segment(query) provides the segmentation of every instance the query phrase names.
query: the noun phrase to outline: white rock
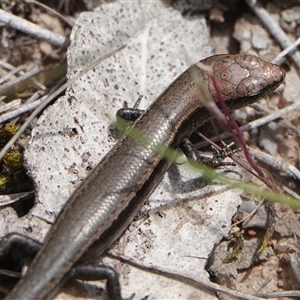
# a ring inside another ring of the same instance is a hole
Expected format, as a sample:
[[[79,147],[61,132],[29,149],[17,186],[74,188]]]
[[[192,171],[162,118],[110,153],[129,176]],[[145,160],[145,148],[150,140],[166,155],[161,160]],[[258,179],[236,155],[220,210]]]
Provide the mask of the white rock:
[[[140,95],[144,96],[141,107],[145,108],[180,74],[191,64],[210,55],[212,51],[209,41],[205,18],[200,16],[184,17],[180,11],[172,7],[149,11],[150,7],[159,3],[155,1],[128,1],[103,5],[93,12],[83,13],[76,22],[71,36],[72,44],[68,52],[69,77],[78,72],[89,63],[123,43],[129,44],[126,48],[85,75],[68,89],[65,96],[59,99],[43,113],[33,131],[30,146],[26,152],[27,167],[35,181],[38,203],[32,210],[30,215],[19,220],[17,228],[25,234],[28,223],[36,224],[34,220],[47,220],[44,228],[48,229],[48,224],[60,210],[71,193],[115,143],[107,127],[114,121],[115,112],[122,107],[125,99],[131,108]],[[239,195],[215,184],[210,185],[202,179],[199,173],[184,165],[172,168],[149,199],[149,203],[144,209],[150,217],[140,216],[129,228],[116,246],[114,250],[141,261],[157,265],[194,278],[209,278],[204,269],[205,263],[214,246],[228,233],[232,217],[240,200]],[[174,299],[187,299],[192,297],[202,299],[216,299],[214,295],[194,289],[190,286],[129,267],[117,264],[124,298],[136,293],[135,300],[149,294],[151,299],[165,298]],[[34,226],[32,235],[46,231]],[[91,289],[95,284],[86,286],[91,296],[96,291]],[[71,294],[64,294],[61,299],[72,299]]]

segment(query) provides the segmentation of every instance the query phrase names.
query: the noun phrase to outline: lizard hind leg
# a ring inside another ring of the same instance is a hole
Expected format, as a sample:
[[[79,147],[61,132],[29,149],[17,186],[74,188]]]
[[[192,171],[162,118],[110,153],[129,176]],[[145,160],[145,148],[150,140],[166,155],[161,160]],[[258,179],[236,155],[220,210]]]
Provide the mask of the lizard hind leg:
[[[105,265],[96,266],[88,265],[79,265],[75,267],[70,271],[70,277],[75,278],[81,280],[90,281],[107,279],[106,288],[109,299],[114,300],[131,300],[134,296],[134,294],[130,296],[130,297],[126,299],[122,299],[121,294],[121,289],[117,273],[112,267]]]
[[[0,241],[0,293],[7,294],[14,286],[21,276],[21,272],[24,265],[31,262],[41,247],[40,243],[24,235],[16,233],[11,233],[3,237]]]

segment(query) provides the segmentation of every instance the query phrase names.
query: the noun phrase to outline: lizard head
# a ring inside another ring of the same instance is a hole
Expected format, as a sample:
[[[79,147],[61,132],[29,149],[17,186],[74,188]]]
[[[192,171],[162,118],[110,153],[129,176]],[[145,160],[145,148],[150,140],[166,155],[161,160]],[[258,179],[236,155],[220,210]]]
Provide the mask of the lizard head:
[[[222,55],[216,55],[203,60],[196,65],[201,69],[201,74],[204,80],[203,81],[215,101],[218,102],[218,98],[216,86],[225,101],[235,100],[233,101],[240,104],[237,106],[244,106],[250,104],[267,95],[273,91],[282,83],[285,78],[285,72],[280,66],[267,62],[256,56],[245,54],[239,54],[233,55],[226,54]],[[235,101],[238,99],[242,101]]]

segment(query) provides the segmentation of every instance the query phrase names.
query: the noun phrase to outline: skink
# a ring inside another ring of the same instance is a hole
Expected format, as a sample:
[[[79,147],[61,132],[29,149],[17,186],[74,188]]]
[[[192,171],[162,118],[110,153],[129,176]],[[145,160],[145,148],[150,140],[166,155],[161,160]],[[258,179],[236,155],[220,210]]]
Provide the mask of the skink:
[[[91,262],[95,257],[101,255],[124,231],[136,215],[171,163],[149,145],[139,143],[125,134],[115,146],[95,168],[70,197],[60,213],[25,275],[20,280],[6,299],[11,300],[21,299],[25,300],[42,299],[51,299],[58,293],[60,288],[73,274],[80,278],[84,278],[74,270],[79,267]],[[133,124],[133,128],[144,135],[155,145],[161,145],[175,149],[179,149],[183,139],[190,136],[193,131],[209,121],[212,117],[202,104],[198,96],[198,90],[194,82],[195,74],[200,77],[215,101],[218,102],[211,78],[208,72],[202,69],[200,64],[196,63],[176,79]],[[234,110],[254,102],[266,95],[278,87],[285,77],[285,73],[281,67],[268,63],[255,56],[238,54],[236,55],[218,55],[207,58],[201,61],[203,65],[211,67],[221,93],[229,109]],[[8,236],[1,241],[0,249],[7,248],[7,244],[17,237]],[[122,299],[117,288],[111,288],[110,295],[111,299]],[[95,279],[92,275],[85,278]]]

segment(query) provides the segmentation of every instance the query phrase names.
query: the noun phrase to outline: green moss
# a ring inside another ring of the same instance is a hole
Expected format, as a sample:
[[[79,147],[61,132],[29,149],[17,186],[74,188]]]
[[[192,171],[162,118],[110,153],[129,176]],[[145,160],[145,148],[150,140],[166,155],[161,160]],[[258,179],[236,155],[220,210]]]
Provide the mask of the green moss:
[[[9,168],[13,168],[15,169],[20,168],[23,164],[23,154],[18,150],[14,150],[7,153],[6,154],[3,158],[3,161],[5,165]]]

